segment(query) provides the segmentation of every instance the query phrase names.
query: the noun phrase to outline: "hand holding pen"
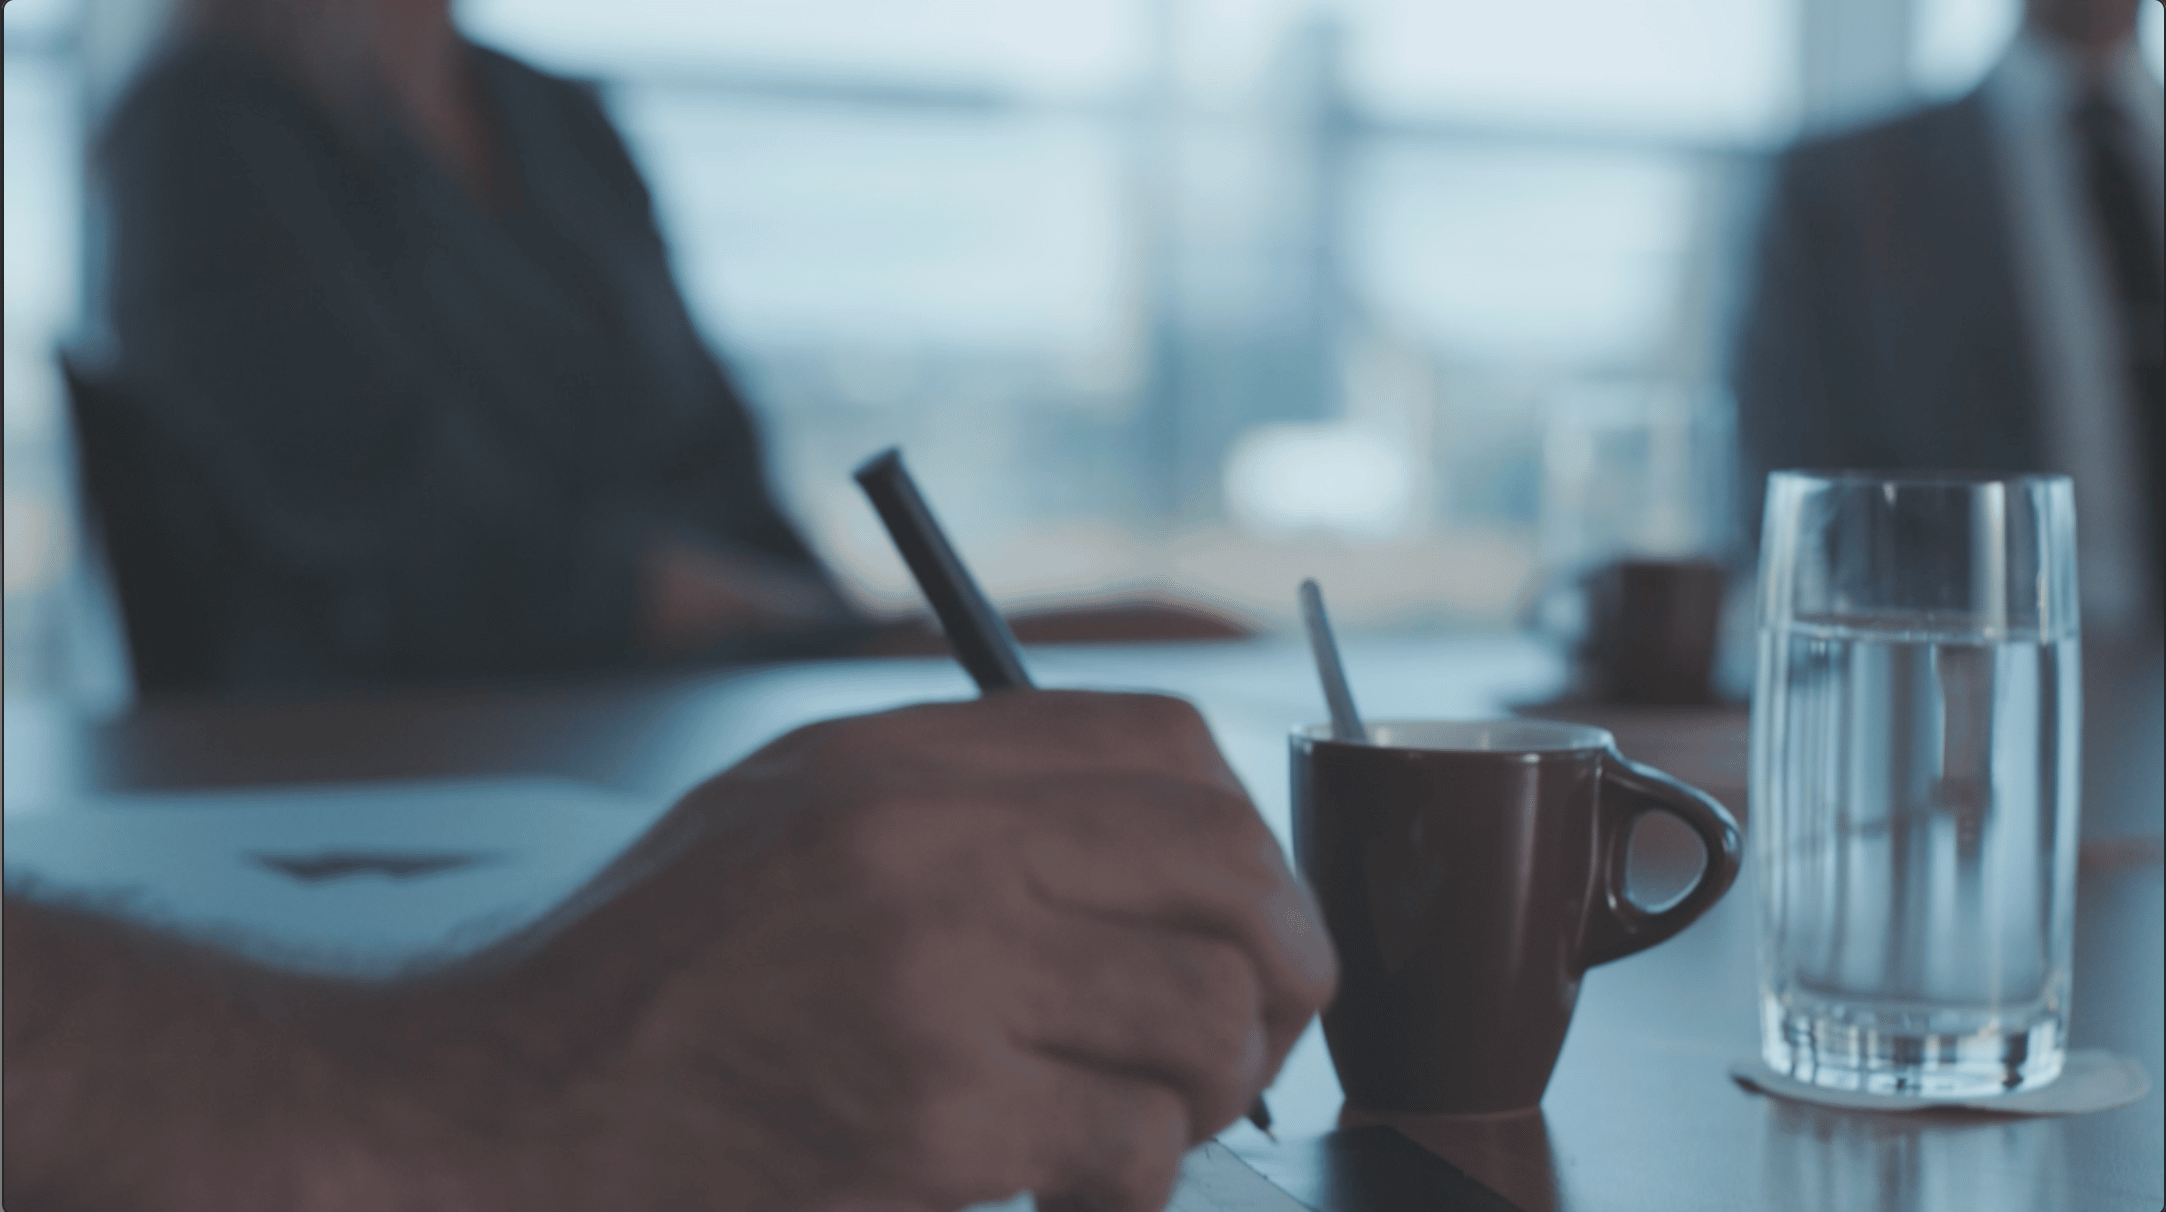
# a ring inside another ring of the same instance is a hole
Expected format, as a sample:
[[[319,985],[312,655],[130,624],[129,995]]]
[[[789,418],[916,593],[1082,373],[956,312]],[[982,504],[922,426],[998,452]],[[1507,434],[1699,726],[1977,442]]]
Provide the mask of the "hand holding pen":
[[[1033,687],[1018,647],[1003,617],[993,608],[940,529],[902,463],[899,449],[891,448],[866,461],[854,475],[870,499],[945,632],[956,657],[983,694]],[[1269,1136],[1273,1119],[1260,1093],[1247,1114],[1249,1121]]]

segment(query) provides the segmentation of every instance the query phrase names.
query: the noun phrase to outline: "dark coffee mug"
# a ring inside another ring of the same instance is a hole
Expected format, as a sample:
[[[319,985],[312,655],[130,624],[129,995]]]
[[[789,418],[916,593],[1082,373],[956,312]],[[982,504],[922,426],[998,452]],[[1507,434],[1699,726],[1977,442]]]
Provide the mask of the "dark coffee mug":
[[[1626,559],[1607,565],[1586,578],[1587,629],[1578,653],[1585,690],[1599,702],[1698,706],[1712,700],[1711,675],[1718,642],[1728,571],[1719,563],[1702,560]]]
[[[1739,872],[1739,828],[1727,810],[1703,793],[1619,755],[1608,731],[1547,720],[1375,722],[1370,745],[1332,741],[1323,725],[1300,730],[1291,737],[1294,843],[1300,869],[1321,903],[1342,966],[1341,990],[1322,1017],[1328,1046],[1349,1102],[1374,1110],[1466,1114],[1514,1111],[1538,1106],[1559,1055],[1585,969],[1643,950],[1676,934],[1720,899]],[[1626,898],[1626,867],[1633,824],[1651,810],[1674,814],[1700,838],[1706,858],[1696,882],[1670,906],[1650,911]]]

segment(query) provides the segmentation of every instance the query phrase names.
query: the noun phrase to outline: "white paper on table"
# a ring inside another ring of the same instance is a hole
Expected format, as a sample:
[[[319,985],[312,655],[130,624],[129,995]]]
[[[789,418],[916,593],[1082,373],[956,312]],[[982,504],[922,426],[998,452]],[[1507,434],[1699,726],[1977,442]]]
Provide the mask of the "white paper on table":
[[[576,890],[647,829],[669,804],[574,780],[525,778],[342,785],[143,796],[111,796],[54,804],[7,805],[5,875],[9,888],[39,897],[88,904],[191,935],[211,938],[260,959],[293,968],[367,975],[472,951],[525,925]]]

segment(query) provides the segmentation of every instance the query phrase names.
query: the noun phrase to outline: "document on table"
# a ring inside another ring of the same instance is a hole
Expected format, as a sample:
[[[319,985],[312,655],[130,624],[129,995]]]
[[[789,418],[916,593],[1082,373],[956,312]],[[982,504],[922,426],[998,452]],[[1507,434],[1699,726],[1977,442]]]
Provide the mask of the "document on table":
[[[1311,1212],[1306,1207],[1269,1182],[1228,1149],[1212,1140],[1191,1151],[1184,1159],[1180,1177],[1165,1212]],[[977,1205],[963,1212],[1035,1212],[1035,1203],[1029,1195],[998,1203]]]
[[[225,944],[262,960],[296,969],[370,974],[474,951],[534,920],[590,879],[665,812],[669,804],[573,780],[525,778],[343,785],[6,804],[5,878],[10,889],[102,908]]]

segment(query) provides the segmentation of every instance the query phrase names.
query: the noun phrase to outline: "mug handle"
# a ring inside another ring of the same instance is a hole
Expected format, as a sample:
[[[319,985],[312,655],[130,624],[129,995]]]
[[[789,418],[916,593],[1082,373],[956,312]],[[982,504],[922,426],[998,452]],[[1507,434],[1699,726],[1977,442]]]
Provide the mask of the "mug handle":
[[[1599,797],[1598,845],[1600,873],[1581,946],[1581,962],[1588,968],[1630,955],[1673,937],[1715,904],[1733,884],[1741,865],[1740,827],[1726,808],[1705,793],[1648,766],[1628,761],[1612,747],[1604,756]],[[1700,838],[1705,858],[1702,869],[1692,888],[1672,906],[1653,913],[1634,904],[1625,894],[1630,841],[1636,821],[1649,811],[1665,811],[1683,821]]]

